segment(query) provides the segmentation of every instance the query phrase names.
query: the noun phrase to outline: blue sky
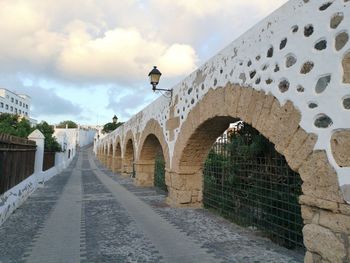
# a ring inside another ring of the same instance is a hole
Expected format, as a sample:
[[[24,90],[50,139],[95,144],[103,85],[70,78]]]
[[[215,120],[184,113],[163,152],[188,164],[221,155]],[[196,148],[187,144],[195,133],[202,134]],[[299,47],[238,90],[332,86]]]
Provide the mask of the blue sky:
[[[0,46],[0,86],[32,96],[32,116],[40,121],[45,120],[52,124],[69,119],[82,124],[103,124],[111,120],[115,113],[121,121],[125,121],[160,95],[152,93],[147,76],[153,65],[157,65],[163,74],[160,85],[163,88],[170,88],[263,18],[283,4],[287,0],[176,0],[125,0],[121,1],[109,0],[62,0],[58,1],[26,0],[1,0],[0,5],[0,31],[2,35]]]

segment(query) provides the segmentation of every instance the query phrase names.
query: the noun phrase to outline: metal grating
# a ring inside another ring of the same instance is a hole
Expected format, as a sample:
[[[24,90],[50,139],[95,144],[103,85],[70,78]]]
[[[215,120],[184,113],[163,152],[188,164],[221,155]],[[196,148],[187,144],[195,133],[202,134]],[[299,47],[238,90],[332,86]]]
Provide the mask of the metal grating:
[[[154,186],[159,188],[167,192],[167,187],[165,183],[165,162],[163,157],[161,154],[157,154],[156,158],[155,159],[155,163],[154,182]]]
[[[260,230],[275,243],[291,249],[304,247],[302,234],[303,222],[298,198],[301,194],[301,179],[299,175],[290,169],[284,157],[275,151],[273,145],[257,131],[249,125],[240,123],[236,128],[219,138],[214,144],[205,163],[204,172],[204,192],[203,201],[205,207],[216,211],[225,217],[241,225],[254,227]]]

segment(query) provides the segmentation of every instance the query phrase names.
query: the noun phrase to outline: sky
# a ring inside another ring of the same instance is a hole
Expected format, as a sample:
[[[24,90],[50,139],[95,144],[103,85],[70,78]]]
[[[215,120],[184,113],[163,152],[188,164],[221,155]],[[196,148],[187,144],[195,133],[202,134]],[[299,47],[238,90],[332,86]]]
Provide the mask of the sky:
[[[44,120],[52,124],[65,120],[72,120],[82,124],[104,124],[111,121],[113,116],[117,115],[120,121],[125,121],[161,95],[153,93],[148,78],[149,72],[155,64],[162,73],[159,88],[171,88],[246,31],[287,1],[284,0],[124,0],[0,0],[0,87],[32,96],[31,116],[39,121]]]

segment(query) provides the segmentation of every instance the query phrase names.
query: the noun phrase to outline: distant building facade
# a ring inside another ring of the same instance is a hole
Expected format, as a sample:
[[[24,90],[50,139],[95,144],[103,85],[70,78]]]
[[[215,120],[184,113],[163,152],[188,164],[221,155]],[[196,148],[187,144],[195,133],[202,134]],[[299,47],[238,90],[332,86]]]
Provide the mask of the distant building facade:
[[[30,96],[22,94],[17,94],[13,92],[3,88],[0,88],[0,113],[6,113],[15,114],[21,116],[23,116],[29,119],[30,113],[30,106],[31,100]]]
[[[61,146],[63,151],[67,154],[67,158],[71,158],[71,157],[75,156],[78,147],[83,147],[93,143],[95,135],[98,132],[94,126],[84,126],[78,125],[78,128],[54,128],[54,132],[53,136],[56,137],[57,141]]]
[[[37,124],[37,120],[31,118],[30,115],[30,111],[31,97],[27,95],[23,94],[18,94],[4,88],[0,88],[0,113],[6,113],[13,114],[17,115],[21,117],[24,117],[30,121],[31,125],[33,125]]]

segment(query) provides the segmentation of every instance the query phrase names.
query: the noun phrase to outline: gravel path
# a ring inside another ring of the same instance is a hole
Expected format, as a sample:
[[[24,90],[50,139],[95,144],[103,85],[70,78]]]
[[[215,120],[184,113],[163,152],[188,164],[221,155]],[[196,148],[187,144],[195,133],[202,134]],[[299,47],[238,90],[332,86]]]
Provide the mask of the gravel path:
[[[39,189],[18,209],[10,217],[0,228],[0,263],[15,262],[169,262],[273,262],[303,262],[303,253],[289,250],[277,246],[254,231],[240,227],[207,210],[201,209],[182,209],[170,208],[165,202],[166,193],[154,187],[149,188],[135,187],[130,178],[122,178],[106,169],[94,158],[89,149],[84,148],[64,172],[56,176]]]

